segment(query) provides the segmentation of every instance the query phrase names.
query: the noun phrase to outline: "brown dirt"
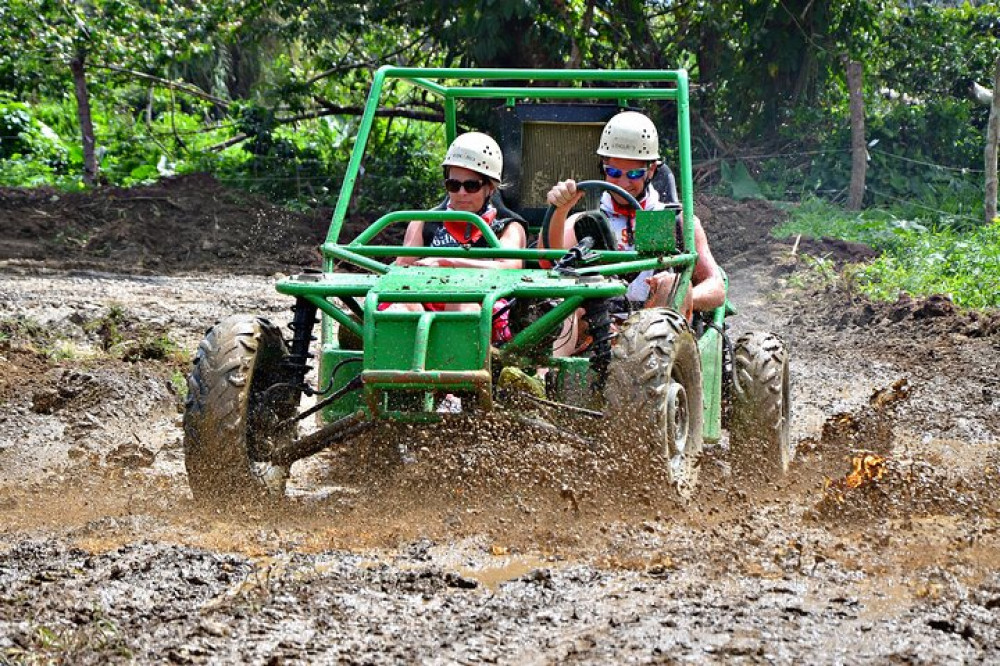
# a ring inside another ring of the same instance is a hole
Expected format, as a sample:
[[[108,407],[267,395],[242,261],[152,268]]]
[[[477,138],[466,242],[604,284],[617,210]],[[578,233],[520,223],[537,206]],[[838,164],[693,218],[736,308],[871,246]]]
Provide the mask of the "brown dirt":
[[[126,189],[109,187],[89,192],[66,193],[44,188],[32,190],[0,188],[0,228],[5,229],[0,242],[0,260],[31,260],[46,266],[79,267],[132,272],[168,274],[187,271],[285,272],[305,266],[318,266],[321,258],[316,249],[326,234],[331,212],[323,209],[300,214],[271,205],[260,197],[225,188],[209,175],[189,175],[166,179],[155,185]]]
[[[532,663],[689,662],[701,663],[982,663],[1000,659],[1000,453],[1000,338],[997,314],[962,313],[943,297],[872,304],[834,283],[803,290],[787,286],[811,245],[773,242],[766,233],[781,215],[765,203],[701,197],[697,206],[717,256],[729,272],[737,315],[733,330],[773,330],[790,341],[793,360],[795,465],[785,478],[736,478],[728,462],[727,440],[709,451],[702,465],[702,488],[686,506],[670,498],[652,459],[598,440],[596,446],[524,431],[501,419],[437,429],[387,432],[295,464],[290,500],[275,508],[197,506],[185,486],[177,378],[208,325],[232,312],[253,312],[286,323],[289,305],[260,274],[314,265],[329,213],[291,214],[201,177],[184,177],[148,189],[72,194],[0,191],[0,587],[0,663],[344,663],[399,661]],[[130,353],[162,335],[178,343],[162,357]],[[821,252],[839,259],[863,255],[859,249],[824,242]],[[400,444],[417,461],[403,465]]]

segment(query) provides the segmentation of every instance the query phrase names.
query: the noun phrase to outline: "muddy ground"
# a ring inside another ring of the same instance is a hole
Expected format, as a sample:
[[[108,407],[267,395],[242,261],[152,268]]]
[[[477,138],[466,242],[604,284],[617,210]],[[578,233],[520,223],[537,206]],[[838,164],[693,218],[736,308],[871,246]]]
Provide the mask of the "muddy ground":
[[[612,447],[587,448],[526,432],[508,423],[461,424],[456,432],[387,431],[295,465],[289,499],[276,508],[197,506],[185,483],[179,411],[191,351],[211,323],[232,312],[252,312],[286,323],[289,304],[272,290],[273,276],[315,264],[326,215],[287,213],[198,177],[150,188],[67,197],[50,192],[0,191],[0,663],[819,663],[980,663],[1000,660],[1000,454],[1000,338],[998,317],[957,312],[945,298],[872,305],[851,294],[835,276],[802,259],[805,252],[841,259],[864,257],[864,249],[827,243],[778,244],[766,237],[780,213],[765,204],[703,198],[698,206],[718,257],[729,270],[738,330],[769,329],[784,335],[793,349],[795,465],[785,478],[737,478],[730,467],[725,437],[702,461],[702,488],[687,505],[673,500],[652,460]],[[416,462],[401,463],[397,444],[405,443]]]

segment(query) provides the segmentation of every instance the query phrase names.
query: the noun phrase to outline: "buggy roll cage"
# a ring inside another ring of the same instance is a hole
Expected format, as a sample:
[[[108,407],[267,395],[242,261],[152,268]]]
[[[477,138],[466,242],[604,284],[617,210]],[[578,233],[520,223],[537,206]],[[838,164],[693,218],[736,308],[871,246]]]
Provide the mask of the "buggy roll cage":
[[[496,350],[502,363],[540,363],[558,368],[558,376],[586,376],[591,359],[580,357],[553,358],[547,339],[584,304],[625,295],[626,285],[622,277],[645,270],[672,269],[679,275],[671,306],[680,312],[696,263],[688,76],[685,70],[562,70],[410,68],[386,66],[376,70],[329,229],[322,246],[323,272],[289,277],[276,284],[277,291],[297,298],[296,319],[308,323],[319,309],[323,314],[321,377],[340,393],[360,372],[370,413],[400,415],[381,402],[384,391],[413,390],[428,396],[441,389],[475,391],[483,404],[490,404],[490,355]],[[570,271],[550,269],[472,269],[396,266],[382,262],[391,257],[513,258],[537,266],[540,259],[555,262],[567,255],[568,249],[503,248],[494,232],[476,215],[454,211],[405,210],[386,213],[351,241],[342,242],[341,233],[386,83],[398,79],[441,98],[448,143],[458,134],[457,107],[462,100],[500,100],[508,120],[522,121],[523,138],[500,144],[505,154],[505,179],[532,183],[534,205],[544,202],[542,189],[572,174],[547,172],[564,169],[574,155],[572,148],[585,146],[588,162],[604,120],[579,109],[602,107],[610,113],[642,101],[673,101],[675,109],[680,202],[656,211],[636,210],[634,251],[591,250]],[[375,237],[392,224],[444,220],[465,221],[481,231],[486,247],[408,247],[371,244]],[[700,345],[705,392],[706,440],[719,438],[724,318],[734,312],[728,302],[708,314]],[[554,307],[513,333],[513,339],[490,349],[493,308],[500,299],[548,300]],[[382,302],[478,302],[480,312],[380,312]],[[351,414],[361,404],[349,395],[326,409],[330,418]],[[293,324],[295,355],[308,358],[309,329]],[[552,154],[561,159],[530,168],[525,161]],[[359,268],[364,272],[335,270],[342,261]],[[678,211],[682,238],[676,239]],[[584,131],[592,132],[590,142],[582,139]]]
[[[485,259],[557,260],[566,254],[563,249],[501,248],[495,234],[475,215],[436,211],[398,211],[382,216],[367,230],[346,245],[339,242],[342,228],[386,82],[392,79],[402,80],[443,98],[447,143],[457,136],[457,107],[460,100],[502,100],[507,107],[514,107],[520,100],[611,100],[626,108],[631,101],[660,100],[674,101],[676,108],[679,163],[680,203],[684,248],[694,248],[692,169],[687,71],[682,70],[560,70],[411,68],[384,66],[376,71],[326,239],[321,248],[327,273],[336,261],[345,261],[376,274],[386,274],[387,268],[377,257],[459,257]],[[370,245],[370,241],[389,225],[413,220],[438,221],[445,219],[464,220],[480,228],[488,248],[441,248]],[[677,254],[673,242],[664,238],[646,243],[638,237],[635,251],[595,251],[591,266],[580,268],[578,274],[613,275],[629,272],[680,266],[686,274],[681,284],[689,280],[697,255],[689,251]],[[595,83],[641,83],[647,87],[584,87],[578,84]],[[577,84],[564,86],[532,85],[545,82]],[[673,239],[673,217],[671,213],[669,235]],[[637,211],[640,220],[648,211]]]
[[[626,288],[622,281],[587,283],[588,277],[614,277],[647,270],[673,269],[679,273],[678,287],[674,290],[672,307],[679,311],[689,288],[697,257],[694,251],[693,192],[688,76],[686,70],[556,70],[460,68],[413,68],[386,66],[376,70],[325,242],[321,246],[324,276],[301,276],[280,281],[276,286],[281,293],[307,300],[329,317],[323,319],[323,339],[336,346],[330,325],[334,321],[358,338],[365,338],[364,315],[357,303],[380,299],[372,287],[407,282],[402,275],[387,283],[377,282],[395,275],[397,268],[378,260],[393,257],[458,257],[478,259],[520,259],[527,262],[556,261],[566,255],[566,249],[500,248],[498,238],[477,215],[452,211],[405,210],[386,213],[353,240],[342,244],[340,236],[373,125],[388,80],[402,80],[442,98],[447,139],[450,143],[458,133],[457,108],[460,100],[501,100],[506,107],[514,110],[520,100],[614,101],[620,108],[637,101],[662,100],[675,102],[681,204],[661,211],[636,211],[634,251],[593,250],[574,269],[575,280],[564,280],[557,272],[522,269],[491,270],[489,296],[481,302],[486,311],[498,297],[549,298],[554,288],[564,300],[558,306],[504,345],[507,354],[531,349],[587,299],[623,296]],[[390,225],[418,220],[437,221],[444,219],[469,222],[481,231],[488,247],[431,247],[369,244],[377,234]],[[461,302],[471,299],[468,289],[455,291],[443,284],[420,297],[403,284],[394,294],[395,300]],[[338,262],[348,262],[368,274],[335,272]],[[683,248],[676,248],[676,214],[680,210]],[[471,285],[486,278],[473,270],[462,270]],[[712,315],[721,324],[725,313],[720,310]],[[482,324],[485,333],[489,324],[487,317]],[[525,273],[539,277],[524,280]]]

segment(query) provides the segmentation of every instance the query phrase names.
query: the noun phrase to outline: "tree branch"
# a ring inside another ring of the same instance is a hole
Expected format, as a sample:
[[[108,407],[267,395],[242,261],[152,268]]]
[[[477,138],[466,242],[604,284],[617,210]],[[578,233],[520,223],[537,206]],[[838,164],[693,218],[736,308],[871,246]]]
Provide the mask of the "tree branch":
[[[288,124],[303,120],[313,119],[333,115],[342,115],[359,116],[363,114],[365,108],[361,106],[330,106],[291,116],[274,118],[277,124]],[[375,115],[379,117],[400,117],[433,122],[444,122],[444,113],[436,113],[405,108],[381,108],[376,110]],[[246,140],[250,136],[242,133],[207,148],[210,152],[218,152]]]
[[[363,114],[365,108],[361,106],[349,106],[327,105],[322,108],[291,116],[276,118],[276,122],[283,124],[293,123],[302,120],[311,119],[333,115],[346,115],[359,116]],[[386,117],[391,118],[400,117],[433,122],[444,122],[444,114],[405,108],[378,108],[374,114],[378,117]]]
[[[998,179],[998,150],[1000,150],[1000,95],[994,94],[991,105],[987,129],[987,144],[984,150],[985,168],[985,197],[984,202],[985,222],[989,225],[997,215]],[[993,83],[994,91],[1000,91],[1000,58],[997,58],[995,66]]]
[[[304,83],[307,87],[322,79],[341,73],[365,67],[371,67],[381,62],[384,62],[396,56],[425,41],[428,37],[428,33],[422,33],[412,41],[389,53],[381,55],[377,59],[373,59],[363,62],[336,66],[307,79]]]
[[[693,113],[699,124],[719,151],[724,155],[729,155],[732,153],[732,149],[723,142],[714,129],[704,118],[701,114],[696,111]]]
[[[971,90],[972,98],[979,104],[987,106],[991,105],[993,98],[993,91],[984,87],[973,81],[971,84]]]
[[[93,67],[104,69],[128,75],[132,77],[156,83],[166,87],[184,92],[193,96],[201,98],[214,103],[224,108],[228,108],[230,103],[229,101],[210,94],[191,84],[171,80],[113,65],[94,64]]]

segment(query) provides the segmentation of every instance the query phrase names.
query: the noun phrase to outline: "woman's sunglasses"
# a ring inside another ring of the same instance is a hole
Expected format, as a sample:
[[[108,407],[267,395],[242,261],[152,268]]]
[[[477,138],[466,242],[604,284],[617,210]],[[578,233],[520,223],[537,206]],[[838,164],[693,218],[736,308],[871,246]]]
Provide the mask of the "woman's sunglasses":
[[[462,181],[449,178],[444,181],[446,190],[451,193],[457,193],[460,189],[464,188],[467,193],[474,194],[480,191],[485,184],[483,180],[470,179]]]
[[[646,174],[647,168],[643,167],[643,168],[632,169],[627,171],[604,164],[602,164],[602,168],[606,176],[610,178],[619,178],[624,174],[630,180],[637,180],[641,178]]]

